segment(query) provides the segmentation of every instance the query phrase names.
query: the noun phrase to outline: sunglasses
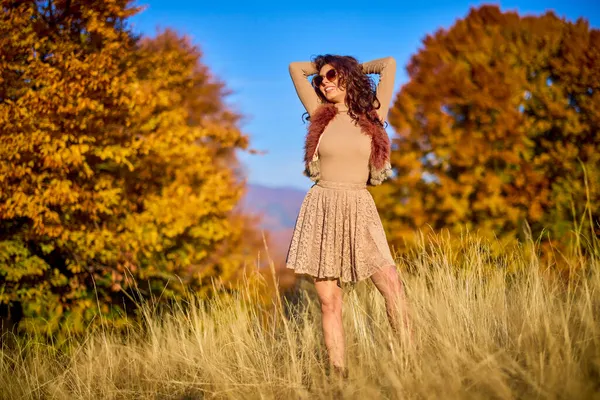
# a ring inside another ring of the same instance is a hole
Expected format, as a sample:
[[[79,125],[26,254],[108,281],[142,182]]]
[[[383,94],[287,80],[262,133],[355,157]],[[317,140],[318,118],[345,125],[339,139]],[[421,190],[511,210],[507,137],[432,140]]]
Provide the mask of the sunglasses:
[[[337,72],[336,70],[332,68],[326,72],[325,77],[326,77],[328,81],[333,82],[337,77]],[[314,83],[316,87],[320,87],[323,81],[323,76],[319,75],[317,75],[313,80]]]

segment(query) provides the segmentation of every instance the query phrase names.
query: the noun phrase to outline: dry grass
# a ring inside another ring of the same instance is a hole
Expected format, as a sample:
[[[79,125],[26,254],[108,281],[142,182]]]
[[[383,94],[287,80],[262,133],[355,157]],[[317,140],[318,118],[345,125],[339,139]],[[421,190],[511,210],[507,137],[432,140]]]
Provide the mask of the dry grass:
[[[420,249],[397,261],[405,281],[414,333],[412,342],[392,338],[382,299],[370,281],[361,282],[355,290],[344,293],[344,321],[350,379],[344,383],[329,378],[326,373],[327,360],[322,339],[318,303],[307,281],[301,287],[299,301],[291,306],[276,302],[269,310],[251,300],[256,297],[251,286],[237,296],[203,301],[194,298],[168,312],[156,314],[146,305],[144,324],[124,335],[105,330],[91,335],[85,340],[74,340],[68,354],[34,342],[24,343],[16,350],[0,352],[0,399],[298,399],[343,398],[369,399],[456,398],[482,399],[545,398],[583,399],[600,397],[600,275],[597,257],[580,260],[576,275],[568,284],[552,277],[538,261],[533,244],[506,249],[500,257],[490,258],[490,245],[468,235],[457,239],[458,247],[442,236],[422,237]]]

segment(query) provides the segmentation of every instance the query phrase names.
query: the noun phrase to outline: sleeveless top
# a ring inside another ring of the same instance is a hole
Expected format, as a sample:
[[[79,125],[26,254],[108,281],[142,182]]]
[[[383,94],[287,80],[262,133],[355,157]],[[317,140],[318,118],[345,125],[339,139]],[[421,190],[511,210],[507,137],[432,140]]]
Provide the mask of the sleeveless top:
[[[343,104],[339,103],[335,105],[339,112],[329,123],[323,132],[318,150],[318,156],[321,161],[321,179],[330,181],[353,182],[366,182],[368,178],[369,172],[368,166],[371,149],[371,138],[363,133],[359,127],[355,126],[351,118],[347,113],[347,107]]]
[[[346,107],[331,103],[322,105],[313,113],[307,133],[305,145],[305,175],[314,181],[323,180],[348,183],[357,183],[375,185],[380,184],[391,175],[390,154],[390,143],[386,132],[381,125],[373,122],[364,115],[359,116],[358,121],[354,120],[345,112],[339,112]],[[376,111],[371,111],[371,116],[374,120],[378,118]]]

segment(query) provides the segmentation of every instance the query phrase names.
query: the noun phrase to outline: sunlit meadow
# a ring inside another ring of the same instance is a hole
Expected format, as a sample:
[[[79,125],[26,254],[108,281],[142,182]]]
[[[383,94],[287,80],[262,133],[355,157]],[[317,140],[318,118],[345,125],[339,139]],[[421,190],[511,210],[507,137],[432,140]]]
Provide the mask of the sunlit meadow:
[[[330,373],[322,336],[319,305],[309,281],[301,280],[294,294],[274,297],[270,305],[259,301],[261,287],[272,285],[275,274],[249,273],[244,290],[233,296],[203,300],[192,297],[164,312],[155,311],[149,303],[141,304],[143,322],[120,334],[104,328],[84,338],[72,338],[64,350],[32,341],[20,341],[16,349],[5,349],[0,356],[0,397],[10,399],[111,399],[137,398],[168,399],[289,399],[350,398],[364,399],[461,398],[501,399],[524,398],[599,398],[600,380],[600,276],[597,256],[578,254],[569,259],[570,278],[566,280],[553,273],[539,258],[535,239],[498,251],[498,243],[485,241],[467,232],[456,239],[444,234],[420,234],[418,248],[397,260],[407,292],[412,334],[392,335],[382,298],[368,279],[352,289],[345,288],[343,313],[350,378],[344,382]]]

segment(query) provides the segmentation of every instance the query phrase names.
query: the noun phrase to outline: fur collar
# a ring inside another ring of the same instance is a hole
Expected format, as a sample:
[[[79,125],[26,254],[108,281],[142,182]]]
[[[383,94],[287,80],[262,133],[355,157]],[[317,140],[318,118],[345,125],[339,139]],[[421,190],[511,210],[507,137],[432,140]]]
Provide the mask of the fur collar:
[[[390,154],[390,142],[387,133],[383,127],[370,121],[365,115],[361,115],[357,121],[363,133],[371,137],[371,151],[369,163],[370,173],[369,184],[374,185],[379,184],[388,177],[391,176],[391,168],[389,160]],[[305,175],[309,176],[312,180],[317,181],[320,174],[318,160],[315,156],[320,137],[328,124],[338,113],[336,106],[331,103],[327,103],[318,107],[311,118],[306,137],[304,148]],[[372,110],[371,112],[374,117],[378,118],[376,111]]]

